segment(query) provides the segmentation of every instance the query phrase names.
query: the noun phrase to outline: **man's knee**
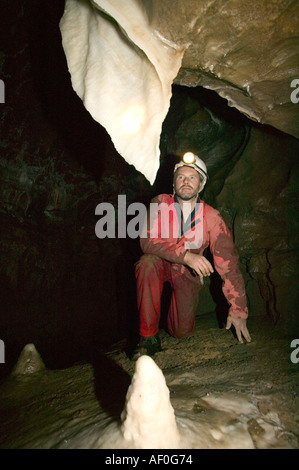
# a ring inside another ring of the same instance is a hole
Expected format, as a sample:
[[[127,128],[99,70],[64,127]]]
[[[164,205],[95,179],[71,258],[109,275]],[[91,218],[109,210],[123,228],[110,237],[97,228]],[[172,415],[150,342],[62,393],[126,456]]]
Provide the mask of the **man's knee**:
[[[135,266],[135,270],[136,276],[140,271],[141,270],[145,272],[149,272],[154,269],[155,269],[159,266],[162,265],[162,259],[159,257],[155,255],[149,254],[143,254],[138,261]]]
[[[193,335],[195,329],[195,325],[193,325],[189,327],[191,328],[177,328],[173,331],[171,332],[170,330],[170,334],[177,339],[180,339],[187,338]]]

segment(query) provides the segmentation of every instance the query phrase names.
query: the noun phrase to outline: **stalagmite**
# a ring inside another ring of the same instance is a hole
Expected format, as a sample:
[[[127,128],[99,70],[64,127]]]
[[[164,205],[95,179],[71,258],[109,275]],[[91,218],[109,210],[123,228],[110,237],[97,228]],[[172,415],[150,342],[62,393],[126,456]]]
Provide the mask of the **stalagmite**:
[[[34,344],[27,344],[23,349],[15,366],[12,371],[12,375],[26,375],[33,374],[42,370],[45,369],[45,366],[40,355],[36,349]]]
[[[150,21],[150,14],[138,0],[98,0],[88,1],[66,0],[65,9],[60,25],[62,40],[73,87],[94,119],[106,128],[118,152],[130,164],[132,164],[153,184],[158,170],[160,152],[159,147],[162,124],[169,109],[171,94],[171,85],[179,70],[185,49],[166,39],[152,28]]]
[[[173,408],[170,402],[169,391],[162,372],[153,360],[148,356],[144,355],[139,358],[136,364],[135,373],[127,393],[125,408],[122,415],[123,423],[121,429],[124,439],[132,443],[133,447],[148,449],[165,449],[178,448],[180,441],[180,435],[177,427]]]

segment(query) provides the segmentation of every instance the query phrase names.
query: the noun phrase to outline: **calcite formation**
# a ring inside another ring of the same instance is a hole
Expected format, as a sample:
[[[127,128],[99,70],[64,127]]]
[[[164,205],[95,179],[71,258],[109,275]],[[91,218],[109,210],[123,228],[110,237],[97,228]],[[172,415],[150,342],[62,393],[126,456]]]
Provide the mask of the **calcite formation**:
[[[36,349],[34,344],[31,343],[26,345],[23,349],[15,366],[12,372],[12,376],[25,375],[30,375],[39,372],[45,368],[44,363],[39,353]]]
[[[171,95],[171,86],[181,64],[184,49],[158,35],[151,23],[150,18],[138,1],[98,0],[92,3],[85,1],[67,0],[64,14],[60,24],[64,47],[72,80],[73,87],[94,119],[103,125],[110,135],[118,152],[131,164],[144,174],[149,181],[153,183],[159,167],[159,144],[162,125],[169,108]]]
[[[134,447],[147,449],[151,448],[158,449],[169,449],[178,448],[180,443],[180,435],[177,427],[173,408],[170,401],[170,394],[163,374],[161,370],[149,356],[145,355],[140,357],[137,361],[134,375],[126,397],[126,405],[122,415],[123,422],[122,427],[122,433],[125,440],[131,443]]]

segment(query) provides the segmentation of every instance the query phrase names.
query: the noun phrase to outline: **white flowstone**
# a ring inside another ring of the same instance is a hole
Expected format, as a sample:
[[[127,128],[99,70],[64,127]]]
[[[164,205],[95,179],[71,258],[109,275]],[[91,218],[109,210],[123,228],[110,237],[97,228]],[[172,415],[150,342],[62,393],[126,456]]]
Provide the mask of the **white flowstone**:
[[[135,371],[132,381],[127,393],[125,409],[122,414],[123,423],[121,429],[124,439],[132,443],[133,447],[148,449],[165,449],[178,448],[180,443],[180,435],[177,427],[174,410],[171,404],[169,391],[163,373],[153,360],[148,356],[144,355],[137,360]]]
[[[124,159],[142,173],[153,185],[159,166],[160,152],[159,148],[162,125],[168,111],[172,92],[171,86],[180,68],[185,49],[167,40],[153,29],[147,11],[139,0],[80,0],[66,0],[65,10],[60,22],[62,40],[73,87],[92,117],[107,130],[117,150]]]

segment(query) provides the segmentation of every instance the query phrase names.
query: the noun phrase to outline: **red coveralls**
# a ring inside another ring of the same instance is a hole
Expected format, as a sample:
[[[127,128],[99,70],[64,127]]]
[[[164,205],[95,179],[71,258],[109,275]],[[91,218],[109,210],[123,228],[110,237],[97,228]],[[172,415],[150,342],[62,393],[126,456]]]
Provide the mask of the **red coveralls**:
[[[164,282],[169,281],[172,288],[172,296],[167,321],[169,333],[176,338],[186,337],[193,333],[195,326],[195,317],[201,285],[199,276],[193,276],[188,267],[183,264],[186,251],[187,232],[178,238],[180,222],[175,211],[170,211],[167,218],[163,218],[163,208],[158,213],[154,228],[148,221],[146,234],[141,235],[140,244],[144,254],[136,264],[135,270],[137,282],[137,298],[140,317],[140,336],[147,337],[155,335],[159,330],[161,298]],[[201,213],[197,209],[192,220],[202,223],[202,243],[200,247],[189,251],[202,255],[205,249],[209,246],[214,260],[214,266],[221,277],[223,282],[222,290],[230,306],[229,313],[232,317],[248,318],[248,313],[244,281],[239,269],[239,258],[229,231],[219,212],[201,200]],[[166,194],[161,194],[150,202],[158,204],[164,203],[161,207],[173,206],[175,200],[173,196]],[[169,234],[167,238],[161,236],[164,219],[169,223]]]

